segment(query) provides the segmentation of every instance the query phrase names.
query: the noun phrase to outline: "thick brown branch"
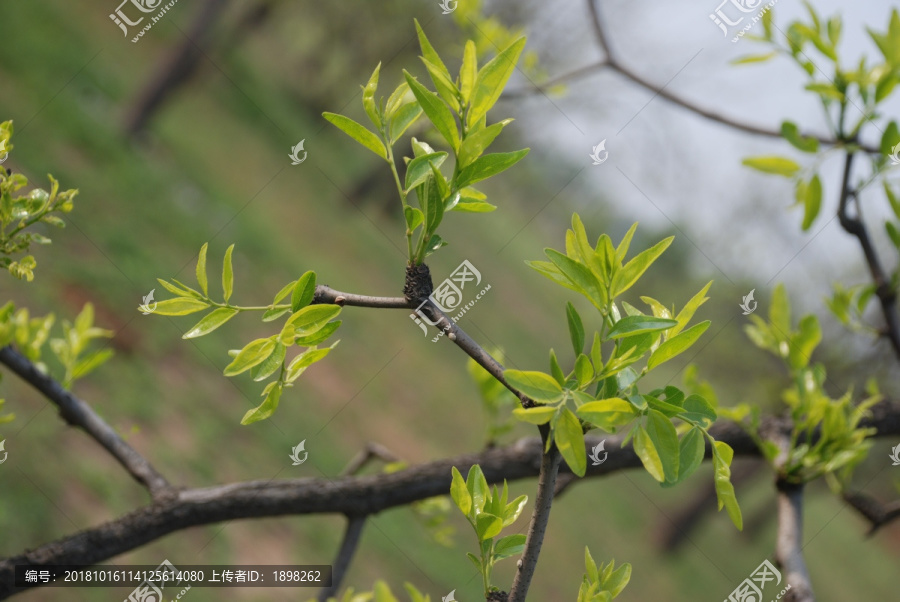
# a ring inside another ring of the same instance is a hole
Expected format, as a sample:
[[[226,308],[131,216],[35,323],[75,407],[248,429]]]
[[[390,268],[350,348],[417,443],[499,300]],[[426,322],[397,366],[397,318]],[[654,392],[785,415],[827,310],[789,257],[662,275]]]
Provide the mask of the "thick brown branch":
[[[31,361],[10,346],[0,348],[0,362],[36,389],[59,408],[60,416],[69,424],[82,429],[108,451],[135,479],[149,490],[152,498],[157,499],[169,495],[174,495],[173,489],[163,476],[158,473],[144,457],[127,443],[85,402],[63,388],[61,384],[39,371]]]
[[[161,537],[190,527],[237,519],[310,514],[338,514],[362,516],[448,493],[453,465],[465,475],[474,464],[479,464],[490,484],[534,477],[539,474],[543,456],[543,446],[538,436],[520,440],[510,445],[412,467],[394,473],[351,477],[246,482],[180,491],[171,498],[164,498],[112,521],[58,540],[17,556],[0,560],[0,598],[13,592],[12,584],[14,564],[94,564],[139,547]],[[622,436],[587,436],[586,447],[593,447],[603,438],[610,453],[607,461],[598,466],[588,466],[586,477],[595,477],[642,466],[631,446],[620,450]],[[882,402],[872,408],[872,416],[862,421],[861,426],[875,428],[878,436],[900,436],[900,402]],[[722,422],[709,430],[715,438],[729,444],[738,456],[759,456],[759,452],[750,436],[734,423]],[[783,421],[770,417],[762,422],[761,431],[771,425],[781,430]],[[564,463],[560,468],[561,473],[571,472]]]
[[[349,517],[345,533],[338,552],[332,564],[332,585],[320,590],[317,598],[318,602],[326,602],[330,596],[337,596],[343,579],[347,571],[358,546],[367,517],[357,517]]]

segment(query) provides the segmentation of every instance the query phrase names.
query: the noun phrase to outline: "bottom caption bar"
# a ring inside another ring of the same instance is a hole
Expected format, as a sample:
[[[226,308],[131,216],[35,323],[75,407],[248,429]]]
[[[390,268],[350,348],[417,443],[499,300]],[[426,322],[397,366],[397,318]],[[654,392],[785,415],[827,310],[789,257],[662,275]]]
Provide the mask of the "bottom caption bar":
[[[154,593],[158,601],[164,593],[176,592],[181,589],[196,587],[328,587],[332,585],[332,567],[328,565],[181,565],[177,567],[166,560],[158,566],[148,565],[15,565],[15,586],[20,588],[39,587],[134,587],[135,591],[127,598],[126,602],[145,600]]]

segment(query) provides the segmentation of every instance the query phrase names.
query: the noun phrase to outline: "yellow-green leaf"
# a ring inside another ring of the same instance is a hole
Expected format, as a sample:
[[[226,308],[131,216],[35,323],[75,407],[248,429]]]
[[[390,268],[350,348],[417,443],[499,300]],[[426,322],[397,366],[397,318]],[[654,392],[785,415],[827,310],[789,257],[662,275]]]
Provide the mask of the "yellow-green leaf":
[[[536,371],[522,371],[509,369],[504,372],[504,376],[509,384],[533,400],[540,403],[550,403],[561,400],[563,394],[563,390],[556,380],[544,373]]]
[[[554,433],[554,440],[558,449],[574,474],[584,476],[586,469],[586,453],[582,427],[577,417],[567,408],[563,408],[557,421]]]
[[[707,329],[711,323],[708,320],[695,325],[687,330],[665,341],[651,354],[647,365],[648,369],[652,369],[682,353],[692,346]]]
[[[204,295],[208,295],[208,285],[206,267],[206,259],[208,243],[204,243],[200,251],[196,267],[196,278]]]
[[[256,339],[245,346],[228,366],[224,369],[224,375],[230,377],[241,373],[264,361],[270,355],[276,344],[274,337]]]
[[[233,274],[232,255],[235,244],[231,244],[226,250],[223,262],[222,284],[223,286],[224,301],[227,303],[231,296],[233,291]]]
[[[238,313],[238,310],[234,308],[218,308],[205,316],[196,324],[183,335],[182,339],[188,339],[200,337],[210,333],[225,323]]]
[[[158,302],[153,313],[158,315],[175,316],[186,315],[200,311],[209,307],[209,303],[190,297],[178,297],[176,298]]]
[[[322,114],[327,120],[340,129],[346,134],[383,159],[387,160],[387,152],[383,143],[376,135],[357,122],[345,116],[332,113],[326,112]]]

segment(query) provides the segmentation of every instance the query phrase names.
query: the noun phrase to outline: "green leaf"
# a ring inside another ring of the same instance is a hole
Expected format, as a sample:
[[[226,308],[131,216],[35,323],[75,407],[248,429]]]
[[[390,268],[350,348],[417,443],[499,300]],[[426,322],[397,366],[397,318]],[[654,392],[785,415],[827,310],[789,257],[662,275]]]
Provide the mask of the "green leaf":
[[[574,285],[573,289],[583,294],[599,309],[605,309],[608,299],[606,289],[600,283],[592,271],[582,264],[553,249],[547,248],[545,253],[552,263],[562,275]]]
[[[432,166],[440,167],[446,159],[449,154],[445,152],[436,152],[416,157],[410,161],[407,167],[405,179],[405,186],[408,191],[425,182],[428,177],[433,175]]]
[[[313,305],[305,307],[294,313],[286,323],[283,332],[290,332],[292,336],[302,336],[311,334],[323,328],[329,321],[337,316],[341,311],[341,307],[334,305],[326,305]]]
[[[262,322],[270,322],[275,320],[290,312],[290,308],[288,307],[280,308],[274,307],[266,310],[262,317]]]
[[[276,382],[274,387],[270,389],[263,403],[257,407],[247,412],[241,420],[241,425],[246,425],[266,419],[272,415],[278,407],[281,394],[283,390],[281,383]]]
[[[388,585],[384,582],[380,580],[377,580],[374,585],[373,593],[374,597],[374,602],[400,602],[392,593]]]
[[[765,173],[780,175],[788,177],[793,177],[801,169],[799,164],[787,158],[776,156],[758,156],[745,158],[741,163],[744,165]]]
[[[298,279],[293,289],[291,299],[291,312],[294,313],[308,306],[313,300],[316,289],[316,274],[312,271],[307,271]]]
[[[526,538],[525,534],[515,534],[501,538],[494,544],[493,559],[498,560],[521,554],[524,550]]]
[[[458,159],[459,168],[464,168],[480,157],[500,133],[504,127],[513,121],[513,119],[507,119],[491,125],[474,133],[470,133],[461,143]]]
[[[626,256],[638,224],[635,221],[623,237],[616,249],[615,256],[616,254],[616,260],[620,263],[624,262]]]
[[[671,482],[677,481],[679,468],[679,442],[676,430],[670,419],[655,409],[650,409],[648,415],[647,433],[657,451],[661,461],[666,481]]]
[[[680,446],[680,461],[678,481],[683,481],[693,473],[702,463],[704,457],[705,451],[704,439],[702,430],[697,427],[692,427],[690,431],[681,439]]]
[[[430,62],[441,69],[446,73],[448,78],[450,77],[449,72],[436,51],[431,44],[417,20],[414,20],[418,38],[423,57]]]
[[[683,410],[679,416],[698,423],[705,428],[717,420],[717,413],[710,403],[702,396],[695,394],[690,394],[684,401],[682,405]]]
[[[509,78],[513,72],[519,57],[527,40],[521,36],[480,69],[477,75],[472,94],[471,105],[467,117],[467,122],[470,127],[475,124],[486,114],[499,98]]]
[[[503,374],[509,384],[533,400],[540,403],[550,403],[558,401],[563,397],[563,391],[559,383],[549,375],[538,371],[523,371],[508,369]]]
[[[626,562],[610,574],[604,577],[601,585],[602,589],[609,592],[612,598],[617,597],[624,589],[630,581],[632,570],[632,566]],[[608,566],[611,568],[613,563]]]
[[[528,497],[525,495],[521,495],[505,505],[502,511],[503,526],[507,527],[513,524],[521,514],[527,502]],[[507,492],[506,483],[504,480],[504,493],[501,503],[505,502]]]
[[[638,254],[623,266],[622,270],[618,272],[613,279],[612,296],[615,297],[623,293],[631,287],[671,244],[675,237],[668,237],[650,248]]]
[[[382,120],[375,102],[374,96],[377,89],[381,62],[379,62],[372,74],[363,91],[362,101],[366,113],[377,130],[382,129]]]
[[[539,406],[528,408],[515,408],[512,413],[519,419],[531,424],[539,425],[544,424],[550,421],[558,409],[554,406]]]
[[[333,335],[335,331],[339,328],[343,321],[337,320],[338,321],[328,322],[326,325],[316,332],[312,334],[303,336],[299,336],[294,339],[294,344],[301,346],[314,346],[323,342]]]
[[[273,300],[272,305],[276,305],[290,294],[293,290],[296,284],[296,281],[292,281],[283,287],[276,295]]]
[[[285,382],[294,382],[311,365],[325,358],[338,343],[340,341],[336,341],[332,346],[321,349],[310,349],[295,357],[291,362],[286,371]]]
[[[275,337],[257,339],[248,344],[243,348],[229,365],[224,369],[224,375],[228,377],[235,376],[251,368],[264,361],[272,352],[276,344]]]
[[[77,362],[72,369],[70,377],[70,381],[78,380],[93,371],[112,357],[114,352],[110,349],[104,349],[91,353]],[[11,420],[4,420],[5,416],[0,416],[0,424]]]
[[[475,464],[470,468],[466,481],[467,489],[472,499],[473,509],[473,513],[477,515],[483,511],[485,504],[490,492],[487,482],[479,465]]]
[[[569,330],[571,340],[576,357],[581,354],[584,347],[585,339],[585,334],[583,325],[580,317],[572,303],[567,301],[566,312]]]
[[[802,225],[802,230],[807,231],[819,213],[821,207],[822,197],[822,186],[818,174],[815,174],[805,189],[804,202],[804,215]]]
[[[697,309],[709,299],[705,296],[712,284],[711,280],[696,294],[691,299],[682,309],[675,318],[678,322],[678,326],[669,330],[667,334],[670,338],[675,336],[682,331],[693,317]]]
[[[196,277],[204,296],[208,296],[208,285],[206,269],[206,259],[208,243],[204,243],[200,251],[196,267]]]
[[[594,370],[588,357],[585,354],[581,353],[576,357],[575,368],[575,372],[577,380],[577,386],[579,389],[583,389],[588,386],[593,379],[594,375]]]
[[[895,121],[891,121],[885,129],[880,144],[880,149],[883,156],[889,156],[893,153],[893,149],[900,141],[900,129]]]
[[[740,65],[745,64],[765,62],[777,56],[777,52],[773,51],[768,53],[757,55],[747,55],[730,61],[730,65]]]
[[[606,340],[615,339],[645,333],[662,331],[677,325],[677,320],[659,318],[648,316],[628,316],[616,322],[606,335]]]
[[[437,66],[423,57],[422,60],[437,91],[440,96],[449,106],[453,111],[458,113],[460,109],[458,98],[459,96],[459,91],[447,72],[445,68]]]
[[[526,148],[518,151],[505,153],[494,153],[482,156],[476,159],[462,170],[459,175],[457,181],[457,186],[462,187],[467,186],[486,179],[508,169],[527,155],[530,149]]]
[[[450,243],[445,242],[439,235],[435,234],[430,237],[428,242],[425,246],[426,251],[425,256],[426,258],[433,253],[444,246],[446,246]]]
[[[698,324],[679,334],[663,342],[651,355],[648,361],[647,367],[650,370],[682,353],[692,346],[707,329],[711,322],[707,320]]]
[[[563,407],[554,432],[554,440],[558,449],[573,473],[579,476],[584,476],[586,469],[586,453],[582,427],[577,417],[567,408]]]
[[[453,500],[464,516],[469,517],[472,510],[472,498],[460,473],[455,466],[452,469],[452,479],[450,492]]]
[[[730,481],[730,466],[733,456],[733,450],[725,442],[715,441],[713,447],[713,457],[715,477],[715,487],[720,511],[724,505],[732,521],[740,531],[743,527],[741,510],[736,499],[734,488]]]
[[[392,142],[398,140],[419,117],[423,112],[418,102],[414,101],[406,104],[399,108],[393,115],[390,122],[390,138]]]
[[[459,74],[460,92],[463,104],[468,104],[474,87],[477,75],[477,56],[475,43],[471,40],[467,40],[464,50],[463,59]]]
[[[495,515],[487,513],[481,513],[476,515],[475,520],[475,529],[480,541],[484,541],[490,539],[499,534],[502,529],[502,519]]]
[[[456,122],[450,110],[438,96],[428,90],[404,69],[404,76],[412,91],[423,110],[438,131],[454,151],[458,152],[460,140]]]
[[[286,354],[286,346],[278,341],[269,356],[263,361],[252,368],[250,375],[253,380],[258,382],[264,380],[269,377],[281,368]]]
[[[566,379],[564,374],[559,364],[558,359],[555,353],[554,349],[550,348],[550,360],[551,374],[556,381],[562,386],[565,386]]]
[[[387,151],[382,141],[373,133],[357,122],[345,116],[332,113],[326,112],[322,115],[330,122],[359,143],[370,150],[383,159],[387,160]]]
[[[239,311],[233,308],[217,308],[205,316],[182,336],[183,339],[197,338],[210,333],[225,323],[238,313]]]
[[[416,228],[424,222],[424,215],[420,209],[407,205],[404,208],[404,214],[409,232],[413,232]]]
[[[811,360],[811,356],[815,348],[820,342],[822,338],[821,329],[816,315],[807,315],[801,319],[798,326],[799,330],[797,334],[790,339],[789,363],[794,370],[799,370],[807,366]]]
[[[773,292],[769,314],[769,319],[773,327],[773,333],[781,340],[786,340],[791,330],[791,317],[790,305],[786,290],[783,284],[778,284]]]
[[[788,121],[784,121],[781,126],[781,131],[782,137],[798,150],[809,153],[814,153],[818,151],[819,145],[818,139],[811,137],[805,137],[800,134],[799,129],[795,123]]]
[[[825,100],[835,100],[842,103],[845,99],[844,94],[837,89],[832,83],[826,82],[814,82],[805,85],[804,88],[809,91],[817,93]]]
[[[900,16],[895,8],[892,12],[887,31],[882,34],[870,29],[868,31],[870,35],[882,53],[887,63],[896,69],[900,64]]]
[[[231,244],[227,249],[224,256],[223,263],[222,284],[225,304],[226,304],[232,295],[233,287],[233,276],[232,255],[235,244]]]
[[[425,218],[425,233],[430,234],[435,232],[442,220],[443,216],[443,203],[440,195],[439,186],[433,175],[423,184],[427,201],[422,207]]]
[[[635,452],[641,460],[645,468],[652,477],[661,483],[665,481],[665,474],[663,465],[660,456],[647,432],[642,425],[638,425],[634,431],[634,439],[633,444]]]
[[[178,297],[176,298],[158,302],[156,308],[153,313],[157,315],[172,316],[188,315],[208,308],[210,304],[191,297]]]
[[[577,415],[591,424],[608,432],[615,432],[617,427],[627,424],[638,415],[633,405],[627,401],[620,398],[609,398],[585,403],[576,409]]]

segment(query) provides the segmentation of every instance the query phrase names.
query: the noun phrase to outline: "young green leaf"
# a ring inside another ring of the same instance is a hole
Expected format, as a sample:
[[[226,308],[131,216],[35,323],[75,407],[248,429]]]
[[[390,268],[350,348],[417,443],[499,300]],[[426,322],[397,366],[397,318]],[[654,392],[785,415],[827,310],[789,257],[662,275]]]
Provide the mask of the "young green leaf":
[[[745,158],[741,163],[744,165],[765,173],[793,177],[800,169],[800,165],[790,159],[777,156],[758,156]]]
[[[394,113],[390,116],[390,138],[391,142],[396,142],[419,117],[423,111],[417,101],[413,101],[403,105]]]
[[[659,456],[663,469],[666,481],[671,482],[677,481],[679,468],[679,456],[680,450],[678,436],[674,426],[670,419],[655,409],[650,409],[648,415],[647,434],[652,442]]]
[[[363,90],[363,97],[362,97],[364,109],[370,120],[378,131],[382,128],[382,120],[374,98],[378,83],[381,62],[379,62]]]
[[[291,303],[291,312],[294,313],[307,306],[313,301],[316,289],[316,274],[312,271],[307,271],[298,279],[292,292]]]
[[[512,413],[519,419],[532,424],[538,425],[545,424],[552,419],[557,410],[556,406],[538,406],[529,408],[515,408]]]
[[[575,373],[577,381],[577,387],[582,390],[588,386],[593,379],[594,375],[594,370],[588,357],[585,354],[581,353],[576,357],[575,368]]]
[[[276,385],[270,389],[266,396],[264,402],[257,407],[247,412],[241,420],[241,424],[246,425],[266,419],[272,415],[278,407],[281,394],[283,390],[281,383],[273,383]]]
[[[338,343],[340,341],[336,341],[332,346],[321,349],[310,349],[295,357],[291,362],[286,371],[285,382],[294,382],[311,365],[325,358]]]
[[[475,516],[475,529],[480,541],[484,541],[492,538],[499,534],[502,529],[502,522],[501,518],[495,515],[483,512]]]
[[[444,152],[436,152],[416,157],[410,161],[407,167],[405,179],[405,189],[410,190],[422,184],[428,177],[433,175],[432,170],[432,165],[440,167],[446,159],[449,153]]]
[[[696,394],[692,394],[685,399],[682,405],[683,409],[679,416],[691,421],[698,423],[705,428],[712,424],[717,418],[717,413],[710,403],[703,397]]]
[[[585,339],[585,334],[583,324],[580,316],[571,302],[567,302],[566,312],[570,337],[576,357],[581,354],[584,347]]]
[[[408,232],[413,232],[416,228],[424,222],[424,215],[420,209],[407,205],[404,208],[404,214],[407,225]]]
[[[486,179],[508,169],[527,155],[530,149],[526,148],[518,151],[505,153],[494,153],[481,156],[461,170],[456,183],[458,187],[464,187]]]
[[[579,417],[593,425],[608,432],[615,432],[617,427],[627,424],[637,416],[634,406],[630,403],[620,398],[610,398],[606,399],[588,402],[577,408],[576,412]]]
[[[371,151],[383,159],[387,161],[387,151],[382,141],[373,133],[357,122],[345,116],[332,113],[326,112],[322,114],[326,119],[346,134]]]
[[[315,346],[325,341],[339,328],[343,321],[337,320],[338,321],[329,322],[319,330],[312,334],[303,336],[299,336],[294,339],[294,344],[301,346]]]
[[[638,425],[634,431],[634,440],[633,444],[635,452],[641,460],[645,468],[652,477],[661,483],[665,481],[665,474],[663,465],[660,456],[647,432],[642,425]]]
[[[650,356],[647,366],[650,370],[682,353],[692,346],[707,329],[711,322],[707,320],[698,324],[679,334],[663,342]]]
[[[455,466],[452,468],[451,497],[465,517],[469,517],[472,510],[472,498],[467,488],[466,483]]]
[[[477,56],[475,43],[471,40],[467,40],[464,50],[463,59],[459,74],[460,88],[460,93],[463,104],[468,104],[475,82],[477,75]]]
[[[652,317],[650,316],[626,316],[614,324],[612,328],[607,332],[606,337],[607,340],[620,338],[650,332],[657,332],[668,329],[677,324],[676,320]]]
[[[623,293],[631,287],[671,244],[675,237],[668,237],[650,248],[640,253],[623,266],[622,270],[616,273],[613,279],[612,296],[615,297]]]
[[[467,489],[472,499],[473,508],[473,512],[476,516],[484,510],[486,501],[489,496],[490,492],[488,484],[479,465],[475,464],[469,471],[466,482]]]
[[[460,140],[456,122],[450,110],[441,99],[422,85],[410,74],[404,70],[404,76],[419,104],[434,126],[455,152],[459,149]]]
[[[536,371],[522,371],[509,369],[504,371],[504,376],[509,384],[533,400],[539,403],[552,403],[560,400],[563,396],[563,390],[554,378],[544,373]]]
[[[441,69],[446,73],[448,78],[450,77],[449,72],[436,51],[428,39],[418,21],[414,20],[418,38],[423,57],[430,62]]]
[[[225,323],[238,313],[238,310],[233,308],[217,308],[208,314],[183,335],[182,339],[188,339],[200,337],[210,333]]]
[[[554,432],[554,441],[561,454],[574,474],[578,476],[584,476],[586,469],[586,453],[582,427],[577,417],[567,408],[563,407]]]
[[[234,247],[234,243],[227,248],[224,256],[223,263],[222,283],[224,299],[226,304],[232,295],[233,287],[233,276],[232,255]]]
[[[493,559],[495,561],[521,554],[524,550],[526,538],[525,534],[514,534],[499,539],[494,546]]]
[[[513,121],[513,119],[507,119],[491,125],[474,133],[470,133],[461,143],[458,159],[459,168],[465,168],[481,156],[503,129],[507,125]]]
[[[439,95],[449,106],[452,111],[458,113],[460,109],[459,102],[459,91],[444,68],[438,66],[423,57],[422,60]]]
[[[822,200],[822,185],[818,175],[816,173],[805,188],[804,201],[804,215],[802,225],[802,230],[807,231],[820,212]]]
[[[683,481],[694,472],[702,463],[704,457],[705,451],[704,439],[702,430],[697,427],[692,427],[690,431],[680,440],[680,462],[678,480]]]
[[[272,352],[276,344],[275,337],[257,339],[245,346],[228,366],[224,369],[224,375],[230,377],[237,375],[251,368],[264,361]]]
[[[178,297],[176,298],[158,302],[154,311],[155,315],[174,316],[186,315],[204,310],[209,307],[209,303],[190,297]]]
[[[794,147],[804,152],[813,153],[817,152],[819,147],[819,140],[813,137],[803,137],[800,133],[797,125],[789,121],[782,122],[781,131],[782,137],[790,143]]]
[[[742,514],[735,495],[734,488],[730,480],[730,466],[733,456],[733,450],[725,442],[715,441],[713,447],[713,457],[715,477],[715,488],[718,500],[718,507],[720,511],[723,505],[732,521],[739,530],[743,528]]]
[[[475,124],[486,114],[499,98],[506,83],[514,70],[519,57],[527,40],[521,36],[479,70],[472,92],[470,109],[467,118],[467,122],[470,127]]]
[[[269,356],[251,369],[250,375],[253,380],[258,382],[266,379],[280,369],[284,361],[286,353],[286,346],[278,341]]]
[[[564,386],[566,381],[565,375],[563,373],[554,350],[551,347],[550,354],[550,362],[551,374],[556,381],[562,386]]]
[[[557,270],[574,285],[573,289],[583,294],[599,309],[605,309],[608,299],[606,288],[602,286],[595,275],[584,265],[575,261],[553,249],[547,248],[545,253]]]
[[[292,336],[303,336],[311,334],[321,329],[331,320],[339,315],[341,307],[334,305],[312,305],[303,308],[293,314],[284,327],[283,332],[289,332]]]
[[[206,267],[206,259],[208,243],[204,243],[200,251],[196,267],[196,277],[204,296],[208,296],[208,285]]]
[[[668,331],[668,335],[671,339],[683,330],[693,317],[697,309],[708,300],[707,293],[712,284],[711,280],[696,294],[690,300],[678,313],[674,318],[678,321],[678,325]]]

